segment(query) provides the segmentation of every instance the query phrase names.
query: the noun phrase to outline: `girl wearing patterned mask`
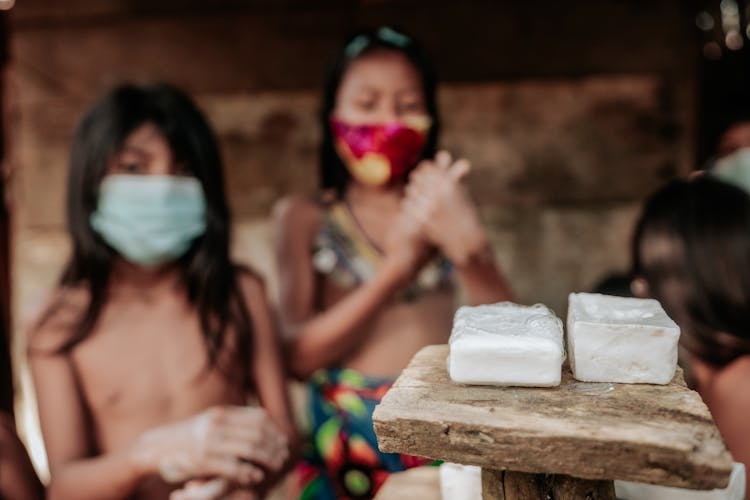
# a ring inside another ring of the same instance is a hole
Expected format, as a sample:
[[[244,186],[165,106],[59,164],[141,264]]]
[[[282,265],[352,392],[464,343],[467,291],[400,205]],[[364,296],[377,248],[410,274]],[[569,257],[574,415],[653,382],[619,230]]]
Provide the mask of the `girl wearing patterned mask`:
[[[170,86],[123,86],[114,89],[90,110],[79,127],[73,145],[67,204],[68,223],[73,251],[58,288],[29,333],[29,354],[51,475],[49,498],[174,498],[214,498],[233,490],[243,498],[256,498],[288,462],[288,436],[292,434],[281,359],[261,279],[229,260],[229,215],[224,192],[221,158],[209,124],[188,97]],[[259,398],[262,408],[246,406],[251,392]]]
[[[309,380],[309,434],[305,459],[296,471],[301,498],[371,498],[389,474],[425,462],[420,459],[378,452],[371,418],[373,409],[398,374],[422,346],[447,342],[455,308],[455,280],[462,284],[471,303],[493,302],[510,299],[510,292],[496,265],[491,247],[462,181],[470,167],[466,160],[454,161],[448,152],[435,153],[440,123],[435,96],[436,77],[426,55],[413,39],[388,27],[358,33],[347,42],[331,68],[325,87],[321,117],[323,130],[320,164],[321,190],[316,197],[292,197],[281,201],[275,209],[276,247],[281,283],[281,311],[288,339],[290,369],[297,377]]]

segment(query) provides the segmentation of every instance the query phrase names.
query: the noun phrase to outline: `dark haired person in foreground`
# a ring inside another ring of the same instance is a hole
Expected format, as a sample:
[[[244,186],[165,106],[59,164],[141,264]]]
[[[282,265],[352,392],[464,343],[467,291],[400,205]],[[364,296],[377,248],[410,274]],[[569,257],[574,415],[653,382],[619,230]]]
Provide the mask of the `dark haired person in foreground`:
[[[750,471],[750,322],[750,196],[743,190],[706,175],[688,181],[674,181],[655,193],[647,202],[637,226],[633,244],[634,275],[641,295],[657,298],[681,329],[680,345],[688,352],[692,383],[705,401],[734,459],[745,464],[746,471]],[[747,493],[750,497],[749,480]]]
[[[139,86],[124,85],[111,91],[84,116],[73,142],[67,200],[68,227],[72,241],[72,255],[55,292],[29,332],[29,354],[51,474],[50,499],[154,498],[163,499],[189,481],[187,489],[173,494],[173,498],[217,497],[236,489],[245,492],[243,498],[259,497],[288,460],[288,444],[292,429],[281,356],[261,279],[229,260],[230,220],[224,192],[222,165],[215,139],[204,117],[185,94],[167,85]],[[258,397],[262,407],[247,406],[250,393]]]

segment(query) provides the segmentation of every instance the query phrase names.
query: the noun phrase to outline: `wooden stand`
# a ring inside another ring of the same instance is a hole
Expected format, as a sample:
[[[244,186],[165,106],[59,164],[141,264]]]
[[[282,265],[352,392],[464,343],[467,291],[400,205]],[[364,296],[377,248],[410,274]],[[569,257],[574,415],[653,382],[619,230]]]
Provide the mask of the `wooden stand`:
[[[669,385],[585,383],[574,380],[569,372],[564,373],[561,386],[553,388],[535,388],[464,386],[451,382],[446,371],[447,346],[428,346],[417,354],[376,409],[373,418],[380,449],[481,467],[484,499],[521,500],[615,499],[613,480],[617,479],[696,489],[726,488],[732,467],[732,461],[705,405],[697,394],[685,386],[680,372]]]
[[[599,480],[585,480],[563,475],[531,474],[509,471],[500,471],[488,469],[482,469],[482,484],[483,500],[515,500],[538,499],[571,500],[616,500],[613,481]]]

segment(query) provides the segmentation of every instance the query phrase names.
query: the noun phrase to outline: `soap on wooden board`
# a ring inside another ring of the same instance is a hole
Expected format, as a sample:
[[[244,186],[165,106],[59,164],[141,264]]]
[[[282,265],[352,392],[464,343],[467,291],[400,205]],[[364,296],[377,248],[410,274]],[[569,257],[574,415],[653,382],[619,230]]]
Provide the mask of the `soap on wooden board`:
[[[677,364],[677,353],[680,330],[676,323],[668,317],[658,301],[651,299],[629,298],[587,293],[571,293],[569,297],[567,325],[567,348],[571,369],[576,379],[589,382],[641,383],[668,384],[674,376]]]
[[[505,302],[495,304],[460,307],[456,314],[450,339],[450,352],[448,362],[448,372],[454,382],[469,384],[488,385],[549,387],[560,385],[561,369],[565,354],[563,343],[563,326],[561,320],[546,306],[539,304],[528,306]]]

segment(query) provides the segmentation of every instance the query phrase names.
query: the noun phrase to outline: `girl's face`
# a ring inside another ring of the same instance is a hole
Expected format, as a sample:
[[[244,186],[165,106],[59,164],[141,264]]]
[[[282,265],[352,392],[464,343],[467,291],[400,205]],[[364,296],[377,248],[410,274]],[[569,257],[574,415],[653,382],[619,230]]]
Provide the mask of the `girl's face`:
[[[406,56],[396,51],[378,50],[353,61],[344,74],[336,94],[336,104],[333,111],[333,117],[353,125],[376,124],[395,122],[407,123],[414,121],[423,121],[427,113],[425,107],[421,77],[418,71]]]
[[[361,184],[379,188],[401,184],[410,170],[421,158],[430,125],[430,119],[427,115],[422,87],[421,75],[404,54],[390,50],[378,50],[354,60],[344,74],[336,95],[336,104],[332,113],[330,127],[335,139],[336,150],[354,180]]]
[[[148,122],[134,129],[126,138],[121,149],[111,160],[108,165],[107,174],[154,175],[174,175],[187,176],[191,174],[184,164],[176,161],[171,148],[167,140],[155,124]]]
[[[171,147],[165,137],[153,123],[144,123],[127,136],[121,149],[108,164],[107,174],[99,185],[96,209],[89,216],[90,227],[116,252],[127,261],[137,266],[153,269],[177,260],[188,252],[196,239],[206,232],[207,205],[202,185],[181,163],[176,161]]]

